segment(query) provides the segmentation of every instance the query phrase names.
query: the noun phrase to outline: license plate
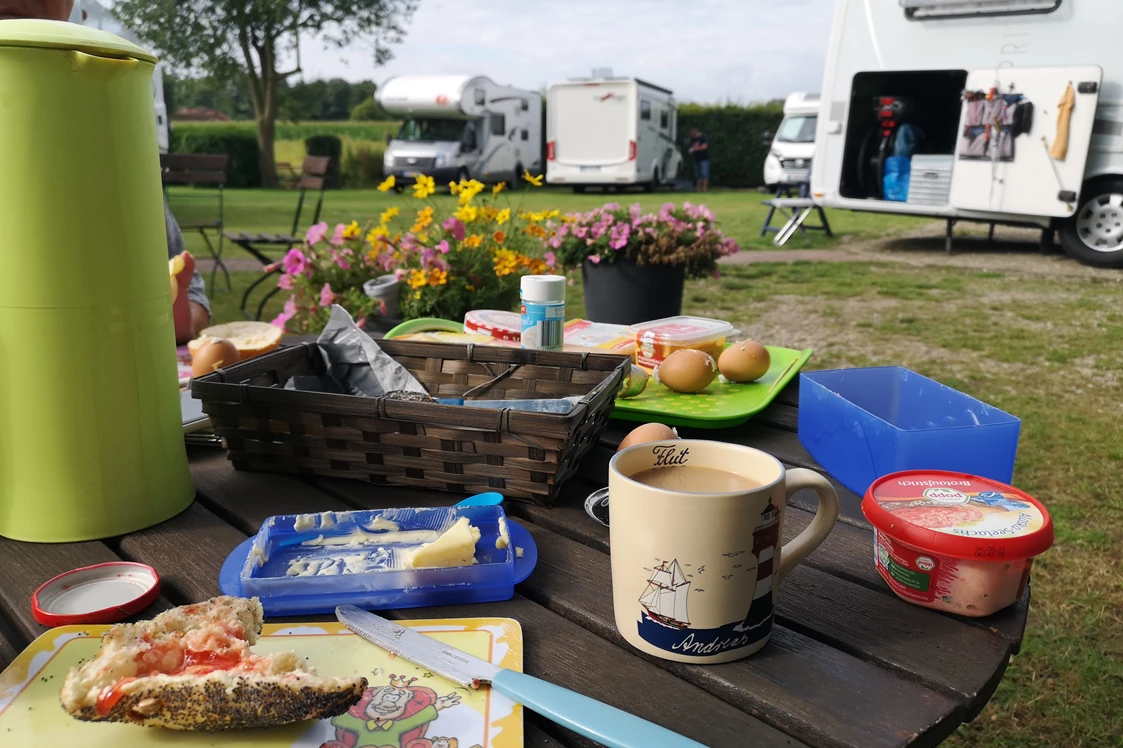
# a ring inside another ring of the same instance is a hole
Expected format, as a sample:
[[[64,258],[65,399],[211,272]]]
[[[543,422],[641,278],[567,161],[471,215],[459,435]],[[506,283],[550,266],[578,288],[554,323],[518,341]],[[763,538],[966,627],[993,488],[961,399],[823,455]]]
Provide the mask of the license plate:
[[[413,170],[415,171],[408,171],[404,172],[404,176],[408,178],[416,178],[421,172]]]
[[[580,169],[581,172],[597,172],[601,170],[601,166],[581,166]]]

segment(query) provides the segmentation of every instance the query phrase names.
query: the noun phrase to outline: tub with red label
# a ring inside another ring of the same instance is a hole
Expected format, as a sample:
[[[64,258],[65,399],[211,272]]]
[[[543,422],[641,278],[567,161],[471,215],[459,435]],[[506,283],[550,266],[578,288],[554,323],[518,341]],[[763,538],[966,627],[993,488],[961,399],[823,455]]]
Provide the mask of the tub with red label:
[[[861,509],[875,529],[875,565],[881,576],[899,597],[915,604],[967,616],[986,616],[1004,608],[1021,598],[1034,557],[1048,549],[1054,540],[1052,522],[1045,507],[1035,499],[1009,485],[973,475],[943,471],[907,471],[887,475],[874,482],[865,494]]]

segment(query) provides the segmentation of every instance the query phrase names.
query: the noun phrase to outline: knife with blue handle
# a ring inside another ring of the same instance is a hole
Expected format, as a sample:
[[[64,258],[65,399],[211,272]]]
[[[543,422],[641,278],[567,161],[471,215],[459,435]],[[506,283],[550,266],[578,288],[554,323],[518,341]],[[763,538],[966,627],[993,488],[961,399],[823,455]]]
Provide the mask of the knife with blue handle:
[[[454,682],[473,689],[486,685],[559,724],[610,748],[706,748],[702,744],[596,700],[528,675],[502,668],[446,645],[432,638],[355,607],[348,605],[335,608],[338,620],[356,634],[395,655],[427,668]]]

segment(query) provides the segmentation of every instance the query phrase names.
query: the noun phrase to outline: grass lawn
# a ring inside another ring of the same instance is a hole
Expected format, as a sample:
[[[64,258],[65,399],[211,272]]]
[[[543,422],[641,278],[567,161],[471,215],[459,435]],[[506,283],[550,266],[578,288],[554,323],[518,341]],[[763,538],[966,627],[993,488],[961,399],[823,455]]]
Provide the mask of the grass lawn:
[[[724,230],[746,249],[772,249],[771,236],[758,236],[768,209],[760,204],[767,196],[754,190],[722,190],[704,194],[666,192],[655,194],[634,193],[616,194],[591,193],[582,195],[550,188],[531,188],[525,193],[504,193],[513,205],[523,200],[523,206],[529,210],[558,209],[564,212],[590,209],[611,201],[627,204],[638,202],[647,209],[655,210],[666,201],[680,203],[685,200],[708,205],[715,213]],[[291,229],[298,193],[284,190],[240,189],[227,191],[225,198],[225,222],[228,230],[286,232]],[[331,223],[376,220],[380,212],[393,205],[401,207],[404,214],[423,205],[409,193],[381,193],[374,189],[328,191],[325,195],[322,219]],[[909,229],[920,224],[914,218],[836,211],[827,211],[832,228],[839,235],[860,234],[866,238]],[[169,203],[180,222],[213,219],[216,214],[217,202],[212,191],[183,187],[169,190]],[[806,239],[797,233],[785,246],[791,249],[832,246],[837,240],[828,239],[820,232],[810,232]],[[200,257],[207,257],[205,246],[197,233],[185,237],[190,251]],[[302,225],[305,229],[312,217],[316,202],[313,198],[303,214]],[[438,193],[431,198],[438,205],[455,201],[451,195]],[[225,257],[248,256],[236,247],[228,247]]]
[[[1123,496],[1120,491],[1123,443],[1123,298],[1114,274],[1084,278],[1006,275],[967,269],[850,262],[832,263],[758,264],[726,267],[721,278],[688,282],[683,311],[727,319],[753,338],[775,345],[816,348],[809,369],[894,364],[910,367],[1021,417],[1023,423],[1014,483],[1046,503],[1056,524],[1057,544],[1034,565],[1033,601],[1022,652],[1015,658],[991,704],[973,724],[961,728],[949,744],[985,748],[1032,746],[1123,746],[1123,565],[1118,554],[1123,531]],[[227,219],[230,228],[277,229],[291,221],[292,193],[242,190],[229,196]],[[763,217],[758,193],[726,191],[703,196],[727,229],[750,250],[771,246],[755,237]],[[412,199],[366,191],[340,191],[327,195],[325,217],[330,222],[368,218],[390,204],[415,205]],[[869,236],[898,232],[916,224],[907,219],[844,213],[830,215],[839,233]],[[607,197],[541,190],[529,194],[526,207],[577,210],[600,205]],[[234,273],[235,294],[214,294],[216,320],[237,319],[236,298],[257,274]],[[697,195],[617,196],[653,207],[668,199],[699,199]],[[577,317],[582,309],[579,286],[573,289],[568,312]],[[830,245],[820,237],[806,244],[797,236],[788,247]]]

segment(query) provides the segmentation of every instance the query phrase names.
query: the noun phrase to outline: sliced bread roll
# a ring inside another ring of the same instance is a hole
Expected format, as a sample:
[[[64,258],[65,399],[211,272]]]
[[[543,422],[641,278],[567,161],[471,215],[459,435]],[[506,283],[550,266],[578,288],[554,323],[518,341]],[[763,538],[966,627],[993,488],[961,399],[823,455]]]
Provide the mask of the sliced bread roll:
[[[228,340],[236,346],[243,361],[273,350],[279,347],[283,336],[283,330],[269,323],[250,321],[238,321],[209,327],[200,332],[198,338],[188,343],[188,349],[194,357],[199,346],[208,339],[220,338]]]
[[[93,659],[68,673],[60,695],[63,708],[74,717],[88,721],[129,722],[172,729],[209,731],[270,726],[340,715],[360,699],[367,684],[365,678],[328,678],[318,676],[291,651],[259,656],[248,650],[262,632],[263,610],[257,598],[217,597],[205,602],[169,610],[148,621],[114,626],[103,638],[101,648]]]

